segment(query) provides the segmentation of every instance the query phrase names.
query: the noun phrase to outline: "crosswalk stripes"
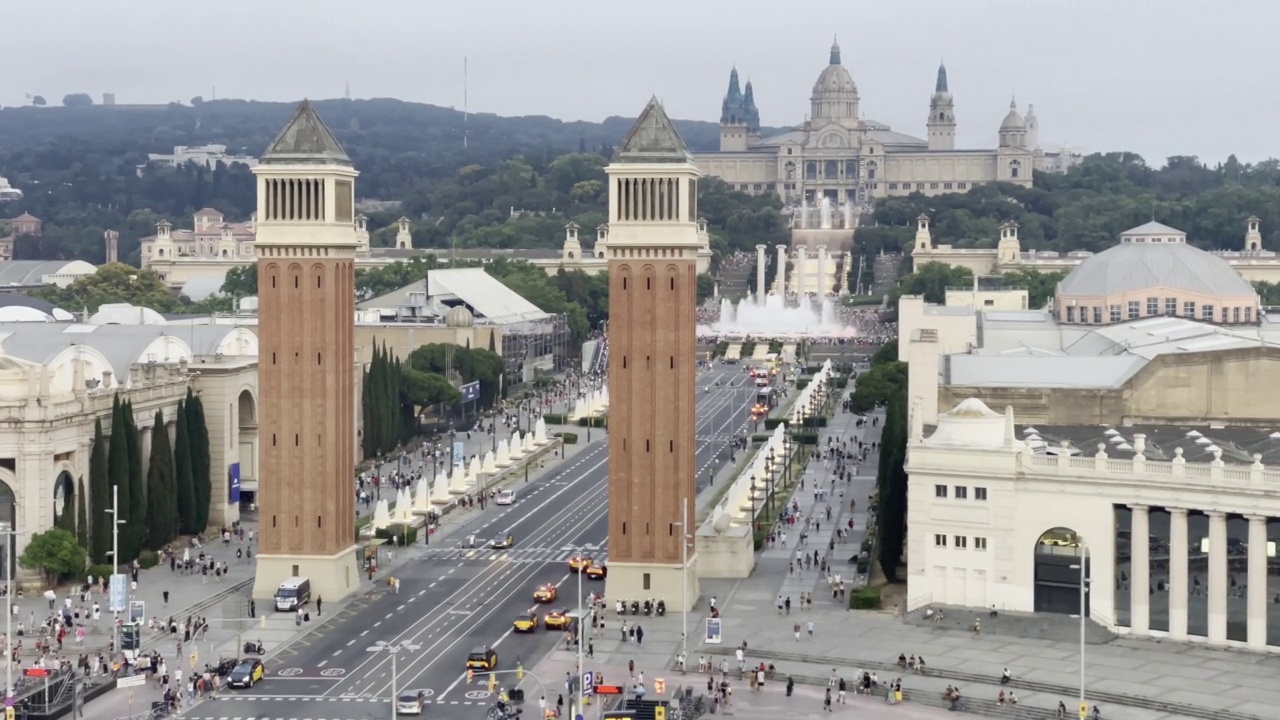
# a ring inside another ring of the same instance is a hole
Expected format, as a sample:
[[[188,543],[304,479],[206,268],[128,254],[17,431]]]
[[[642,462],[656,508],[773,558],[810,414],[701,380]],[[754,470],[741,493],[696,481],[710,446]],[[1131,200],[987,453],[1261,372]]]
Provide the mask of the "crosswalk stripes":
[[[517,563],[550,563],[561,562],[566,563],[578,553],[560,548],[516,548],[507,550],[448,548],[428,548],[420,552],[420,557],[425,560],[489,561],[500,560]],[[608,555],[602,553],[593,553],[592,558],[595,563],[605,563]]]

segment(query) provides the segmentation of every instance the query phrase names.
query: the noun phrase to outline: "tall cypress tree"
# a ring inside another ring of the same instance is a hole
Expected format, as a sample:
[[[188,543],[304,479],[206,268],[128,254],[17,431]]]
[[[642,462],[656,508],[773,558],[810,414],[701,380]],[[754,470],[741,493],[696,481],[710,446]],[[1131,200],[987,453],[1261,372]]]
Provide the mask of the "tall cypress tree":
[[[87,509],[90,501],[89,497],[85,494],[86,487],[83,475],[79,478],[76,499],[76,536],[78,544],[87,550],[89,546],[89,525],[87,519]]]
[[[145,545],[149,524],[149,506],[144,483],[141,443],[132,401],[124,401],[123,409],[127,435],[126,439],[130,463],[129,470],[129,525],[123,527],[122,531],[128,528],[131,546],[136,552],[140,552]]]
[[[118,394],[113,403],[113,413],[111,427],[111,436],[108,454],[108,468],[110,485],[117,490],[117,519],[125,522],[118,531],[118,549],[120,554],[116,562],[122,564],[133,560],[136,556],[137,551],[132,541],[134,529],[130,514],[132,503],[130,493],[130,470],[128,440],[128,428],[123,405]]]
[[[887,402],[885,421],[881,441],[881,461],[879,469],[878,558],[882,571],[891,582],[897,581],[897,570],[900,565],[906,537],[907,487],[907,477],[904,468],[907,434],[907,412],[905,391],[897,390]]]
[[[155,422],[151,436],[151,452],[147,476],[148,524],[147,542],[150,549],[159,550],[175,537],[178,529],[176,499],[173,494],[174,484],[174,458],[162,410],[157,410]]]
[[[361,386],[361,416],[362,420],[361,435],[361,444],[362,454],[365,459],[373,457],[373,421],[371,409],[370,380],[369,368],[367,367],[362,371]]]
[[[185,408],[189,425],[188,434],[190,448],[195,496],[196,526],[199,533],[208,527],[212,497],[212,488],[210,442],[202,400],[189,387]]]
[[[90,554],[95,564],[101,564],[109,562],[111,546],[111,515],[105,511],[111,507],[109,470],[107,440],[104,435],[101,418],[95,421],[95,431],[90,460],[90,506],[92,513],[93,521],[90,526]]]
[[[180,401],[176,416],[176,436],[173,450],[175,471],[175,492],[179,531],[183,534],[196,534],[204,529],[198,527],[198,519],[195,508],[196,500],[189,434],[189,430],[184,401]]]

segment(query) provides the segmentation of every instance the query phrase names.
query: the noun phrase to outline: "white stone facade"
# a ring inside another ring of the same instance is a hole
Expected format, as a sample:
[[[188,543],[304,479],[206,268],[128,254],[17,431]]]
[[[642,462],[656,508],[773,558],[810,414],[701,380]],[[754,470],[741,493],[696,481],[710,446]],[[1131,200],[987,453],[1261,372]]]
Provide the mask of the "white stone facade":
[[[1179,447],[1168,461],[1147,459],[1146,436],[1137,432],[1093,450],[1047,446],[1032,428],[1015,429],[1013,413],[997,414],[974,398],[939,416],[937,428],[926,434],[915,403],[908,449],[908,610],[933,604],[1018,611],[1077,612],[1079,562],[1086,549],[1090,576],[1088,610],[1091,619],[1118,632],[1280,652],[1280,602],[1280,564],[1275,554],[1280,535],[1280,471],[1264,467],[1258,454],[1250,464],[1224,463],[1222,449],[1207,445],[1208,462],[1189,462]],[[1124,447],[1132,459],[1111,458],[1108,448]],[[1199,431],[1174,428],[1176,434],[1201,440]],[[1106,431],[1121,436],[1123,427]]]

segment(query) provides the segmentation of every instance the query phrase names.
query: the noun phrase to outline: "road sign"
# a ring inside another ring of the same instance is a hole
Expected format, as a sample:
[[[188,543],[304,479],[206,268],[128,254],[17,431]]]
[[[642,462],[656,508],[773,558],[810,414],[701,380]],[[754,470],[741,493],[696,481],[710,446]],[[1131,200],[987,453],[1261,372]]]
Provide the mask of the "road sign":
[[[708,644],[721,644],[722,640],[722,627],[720,618],[706,618],[705,637],[704,643]]]
[[[1082,700],[1079,704],[1079,716],[1080,720],[1085,720],[1088,713],[1088,703]]]
[[[140,687],[145,686],[147,677],[144,673],[120,678],[117,681],[117,688],[121,688]]]
[[[337,677],[341,676],[345,674],[345,669],[339,668],[328,668],[321,671],[320,675],[327,677]]]
[[[590,697],[594,691],[594,674],[591,670],[583,673],[582,678],[582,693],[583,697]]]
[[[594,689],[595,694],[602,695],[621,695],[623,691],[621,686],[615,685],[596,685]]]
[[[29,677],[49,677],[50,671],[46,668],[32,667],[23,669],[23,675]]]
[[[283,677],[290,677],[294,676],[301,675],[303,671],[301,668],[285,668],[281,670],[276,674]]]
[[[473,690],[465,693],[466,698],[474,700],[481,700],[489,697],[491,693],[483,690]]]
[[[654,680],[654,690],[657,695],[664,695],[666,691],[665,679],[659,678]]]
[[[134,624],[145,624],[145,601],[129,601],[129,623]]]
[[[654,716],[655,720],[666,720],[666,707],[662,705],[659,705],[654,708]]]

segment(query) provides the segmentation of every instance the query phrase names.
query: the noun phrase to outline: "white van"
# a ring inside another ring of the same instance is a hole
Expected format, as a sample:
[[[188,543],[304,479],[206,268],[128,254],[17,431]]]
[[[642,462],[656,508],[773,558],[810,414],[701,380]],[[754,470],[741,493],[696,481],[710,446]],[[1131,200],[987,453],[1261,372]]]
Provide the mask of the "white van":
[[[276,611],[294,611],[310,602],[310,580],[304,577],[291,577],[282,582],[274,596]]]

